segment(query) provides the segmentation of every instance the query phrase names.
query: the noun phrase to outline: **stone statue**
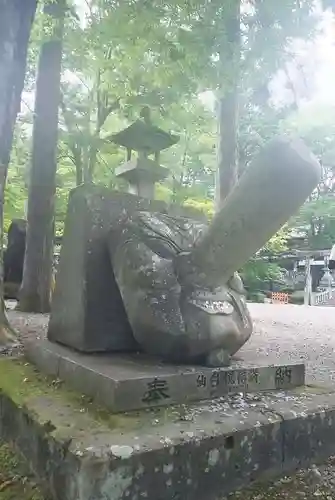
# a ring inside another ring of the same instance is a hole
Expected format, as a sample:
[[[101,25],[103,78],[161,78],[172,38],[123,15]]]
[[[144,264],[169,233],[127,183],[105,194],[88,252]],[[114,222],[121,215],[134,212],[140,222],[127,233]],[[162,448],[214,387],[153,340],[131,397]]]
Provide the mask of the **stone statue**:
[[[229,360],[229,355],[234,354],[250,337],[252,330],[252,323],[246,304],[243,285],[239,275],[235,273],[225,282],[214,288],[209,285],[205,275],[195,284],[186,281],[178,273],[179,257],[192,250],[207,226],[181,217],[172,217],[161,213],[139,212],[128,217],[121,225],[121,230],[118,235],[114,230],[110,236],[110,248],[114,273],[135,338],[144,351],[177,363],[190,362],[211,365],[226,364]]]
[[[208,227],[188,219],[173,217],[160,213],[136,212],[121,219],[118,228],[110,233],[109,247],[114,274],[135,339],[144,351],[169,361],[181,363],[203,363],[210,366],[220,366],[228,364],[231,356],[236,353],[252,334],[252,323],[245,300],[243,284],[237,272],[250,257],[269,240],[296,211],[315,187],[320,179],[320,165],[301,142],[283,138],[270,143],[254,164],[250,166]]]
[[[282,226],[295,213],[320,180],[320,166],[316,159],[300,141],[280,137],[268,145],[249,167],[210,224],[201,223],[186,217],[172,216],[172,211],[163,202],[138,195],[119,192],[92,185],[80,186],[71,193],[69,203],[48,331],[48,339],[86,353],[109,352],[145,352],[172,363],[199,363],[211,366],[228,365],[230,357],[240,349],[252,334],[252,323],[245,300],[243,286],[237,272]],[[137,188],[142,186],[138,178],[143,169],[140,163],[127,165],[128,182]],[[153,191],[154,178],[151,185],[144,192]],[[151,172],[158,166],[150,163]],[[119,138],[126,147],[127,142]]]

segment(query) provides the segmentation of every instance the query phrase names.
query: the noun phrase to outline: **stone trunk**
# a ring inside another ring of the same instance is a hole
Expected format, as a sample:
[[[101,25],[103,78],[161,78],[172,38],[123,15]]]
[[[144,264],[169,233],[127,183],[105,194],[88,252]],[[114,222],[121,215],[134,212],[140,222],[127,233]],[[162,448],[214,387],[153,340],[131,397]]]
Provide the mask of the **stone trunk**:
[[[251,164],[214,218],[208,230],[198,242],[192,253],[190,266],[186,266],[185,259],[181,259],[180,266],[180,271],[187,281],[193,284],[198,281],[205,281],[215,286],[228,280],[236,270],[240,269],[247,261],[253,255],[294,215],[319,182],[321,175],[321,168],[319,163],[302,141],[283,137],[271,141]]]
[[[252,332],[252,322],[246,305],[243,286],[235,273],[266,243],[297,210],[316,186],[319,179],[321,170],[318,161],[300,141],[278,138],[270,143],[251,165],[212,222],[207,225],[196,224],[192,221],[156,213],[134,213],[121,222],[119,232],[111,235],[109,248],[115,276],[135,339],[145,352],[171,363],[198,363],[210,366],[223,366],[229,364],[230,359],[248,340]]]

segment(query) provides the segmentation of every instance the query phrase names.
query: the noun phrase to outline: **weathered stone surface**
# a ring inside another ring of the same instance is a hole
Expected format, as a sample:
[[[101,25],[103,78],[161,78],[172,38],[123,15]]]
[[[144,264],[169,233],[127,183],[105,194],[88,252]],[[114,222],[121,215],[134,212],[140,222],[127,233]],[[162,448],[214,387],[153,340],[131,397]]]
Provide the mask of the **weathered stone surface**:
[[[140,119],[138,119],[125,129],[115,134],[109,136],[108,139],[117,144],[124,147],[128,150],[133,150],[145,153],[146,155],[150,155],[157,153],[174,145],[179,141],[179,136],[167,132],[152,124]]]
[[[279,137],[271,141],[261,152],[244,173],[235,188],[227,198],[206,232],[205,231],[189,255],[180,256],[176,263],[181,275],[181,281],[193,285],[199,282],[201,287],[204,282],[215,287],[228,280],[234,272],[241,268],[250,257],[265,244],[300,207],[317,185],[321,177],[321,167],[318,161],[302,141],[283,137]]]
[[[335,422],[335,410],[334,406],[329,406],[329,394],[326,388],[317,399],[307,399],[302,406],[299,401],[287,401],[275,402],[272,406],[272,410],[276,413],[281,415],[287,427],[285,434],[286,437],[283,443],[283,453],[285,457],[285,466],[287,470],[303,467],[309,462],[311,449],[321,459],[325,459],[330,456],[334,456],[334,443],[332,439],[328,439],[331,424]],[[319,411],[315,411],[316,407],[316,400],[317,402]],[[313,387],[309,390],[313,393]]]
[[[131,160],[117,168],[115,171],[115,175],[126,179],[129,183],[129,193],[145,198],[154,199],[155,183],[161,181],[167,177],[170,171],[167,168],[157,164],[157,162],[145,157],[140,157]]]
[[[64,235],[57,275],[55,290],[53,296],[48,336],[50,340],[68,345],[82,351],[102,351],[133,350],[137,348],[114,277],[107,250],[107,236],[121,216],[136,210],[165,210],[165,205],[158,201],[145,200],[125,193],[115,192],[98,186],[91,185],[77,187],[71,192],[65,226]]]
[[[42,372],[63,380],[76,390],[91,397],[97,402],[105,406],[113,412],[118,412],[157,406],[169,406],[173,404],[217,398],[230,393],[243,393],[293,388],[304,384],[305,369],[303,364],[293,364],[272,366],[260,365],[254,362],[235,361],[229,368],[216,369],[204,368],[200,366],[175,366],[158,364],[156,360],[140,355],[84,355],[46,341],[34,341],[26,341],[25,350],[27,358],[39,368]]]
[[[320,177],[321,169],[317,160],[301,142],[280,138],[271,142],[252,164],[209,225],[200,225],[189,219],[172,217],[159,213],[134,212],[121,220],[119,230],[111,233],[109,245],[114,274],[135,339],[145,352],[175,363],[198,363],[215,366],[228,365],[230,356],[236,353],[250,337],[252,330],[252,323],[245,301],[243,286],[236,273],[256,251],[268,241],[300,206],[315,187]],[[303,181],[296,186],[295,179],[301,177]]]
[[[301,461],[313,462],[332,453],[335,445],[335,393],[318,393],[317,389],[311,389],[252,395],[246,398],[237,396],[196,405],[126,414],[111,419],[92,405],[88,405],[62,388],[41,381],[29,366],[13,360],[0,361],[0,371],[10,377],[0,377],[0,437],[13,443],[26,458],[31,468],[43,482],[54,500],[139,500],[144,497],[150,500],[220,500],[226,494],[253,481],[285,472]],[[23,378],[25,382],[18,392],[14,382]],[[293,436],[298,429],[301,447]],[[314,432],[319,442],[315,447]],[[318,428],[322,421],[322,433]]]
[[[166,214],[166,206],[158,202],[116,192],[94,186],[82,186],[73,191],[70,200],[60,261],[49,326],[48,338],[86,352],[141,350],[166,361],[177,363],[198,363],[210,366],[226,366],[231,358],[251,336],[252,324],[243,295],[243,286],[235,272],[259,248],[271,237],[302,203],[315,186],[320,176],[320,165],[301,142],[287,139],[277,139],[271,143],[243,176],[237,186],[211,224],[201,227],[192,220],[172,218]],[[295,178],[302,178],[295,187]]]
[[[14,219],[11,223],[8,230],[8,238],[7,247],[4,253],[4,281],[19,284],[21,284],[23,272],[24,255],[25,251],[26,233],[27,221],[22,219]]]
[[[26,230],[27,222],[22,219],[14,219],[11,223],[8,230],[8,238],[7,247],[4,253],[4,288],[5,298],[13,299],[17,299],[22,280],[25,248],[26,236]]]
[[[112,232],[109,238],[109,247],[114,273],[134,336],[144,352],[154,355],[169,362],[180,363],[198,363],[206,365],[221,366],[229,364],[230,358],[250,337],[252,330],[252,322],[247,308],[242,281],[236,272],[227,282],[222,282],[215,290],[207,286],[206,277],[197,288],[180,280],[175,266],[181,253],[191,252],[201,235],[207,230],[207,226],[193,220],[159,213],[138,212],[130,215],[126,221],[120,224],[119,231]],[[213,356],[213,352],[218,352],[218,356]]]

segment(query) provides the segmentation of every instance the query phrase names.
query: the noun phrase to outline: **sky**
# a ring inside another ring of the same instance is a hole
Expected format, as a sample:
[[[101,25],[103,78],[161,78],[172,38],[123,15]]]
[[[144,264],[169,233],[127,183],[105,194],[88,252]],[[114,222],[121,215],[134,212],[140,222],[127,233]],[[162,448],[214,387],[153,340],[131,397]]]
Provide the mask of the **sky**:
[[[320,27],[320,33],[312,44],[307,47],[298,48],[297,53],[301,52],[302,57],[307,63],[308,86],[310,86],[310,91],[307,99],[300,101],[300,106],[320,104],[321,106],[325,104],[335,106],[335,18],[329,13],[324,13]],[[279,105],[290,100],[291,92],[285,88],[285,82],[286,78],[284,72],[279,72],[273,80],[270,85],[271,92],[273,97],[272,100],[275,104]],[[85,24],[85,14],[87,10],[86,0],[75,0],[79,15]],[[200,96],[201,100],[212,109],[214,109],[214,95],[210,92],[206,92]],[[31,93],[27,94],[23,93],[23,100],[33,107],[33,97]],[[67,75],[70,80],[72,75]],[[23,102],[23,108],[25,108],[25,102]],[[294,77],[294,69],[292,73]]]
[[[308,99],[304,102],[300,102],[301,105],[313,103],[328,104],[335,105],[335,92],[334,88],[335,80],[335,20],[332,14],[328,12],[323,15],[320,25],[320,33],[313,42],[306,47],[302,45],[300,51],[297,49],[298,57],[300,52],[302,60],[306,63],[307,84],[311,87]],[[272,86],[272,89],[276,95],[278,102],[289,97],[289,91],[285,91],[283,83],[285,77],[280,72]]]
[[[313,41],[307,44],[304,42],[296,43],[295,51],[299,60],[306,64],[303,68],[307,77],[308,97],[299,99],[299,108],[301,109],[307,106],[325,105],[335,106],[335,19],[330,12],[325,12],[319,25],[319,33]],[[274,105],[279,106],[292,100],[292,94],[290,90],[286,88],[287,77],[283,71],[279,71],[272,80],[269,85],[271,96],[271,100]],[[213,93],[209,91],[200,95],[201,101],[212,109],[214,109],[215,98]],[[290,76],[294,78],[297,74],[293,67],[288,67]]]
[[[315,44],[315,48],[316,54],[319,59],[319,68],[316,66],[315,77],[315,83],[316,87],[315,92],[314,99],[335,104],[335,26],[335,21],[332,16],[328,16],[325,20],[323,24],[324,33],[319,38]]]

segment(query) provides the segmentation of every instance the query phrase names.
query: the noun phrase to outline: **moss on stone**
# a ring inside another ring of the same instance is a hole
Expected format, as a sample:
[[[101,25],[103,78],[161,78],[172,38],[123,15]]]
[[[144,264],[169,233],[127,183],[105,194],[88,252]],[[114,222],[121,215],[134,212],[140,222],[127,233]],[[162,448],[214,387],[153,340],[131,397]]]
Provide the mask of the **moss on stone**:
[[[20,407],[29,407],[29,402],[39,397],[50,398],[71,407],[72,410],[80,412],[89,412],[92,417],[97,421],[108,425],[109,428],[113,428],[118,427],[126,421],[133,422],[135,417],[126,415],[119,416],[111,414],[107,411],[97,406],[88,398],[77,392],[71,390],[64,386],[62,382],[43,375],[31,364],[22,359],[4,359],[0,361],[0,390],[16,403]]]
[[[107,410],[97,405],[90,399],[68,388],[60,381],[43,375],[32,365],[26,362],[24,358],[18,359],[7,359],[0,360],[0,391],[12,400],[17,406],[27,408],[41,425],[46,426],[48,422],[46,415],[39,411],[34,412],[32,403],[40,398],[49,399],[61,407],[66,406],[71,409],[71,416],[78,414],[78,420],[83,413],[87,413],[97,426],[103,425],[112,430],[140,430],[147,426],[151,426],[152,419],[158,420],[161,425],[177,418],[185,412],[185,405],[178,407],[156,407],[151,409],[117,414],[112,414]],[[77,424],[75,417],[73,421],[61,424],[62,419],[57,420],[57,427],[54,431],[54,435],[60,438],[69,434],[70,428],[76,429]]]
[[[7,445],[0,444],[0,500],[44,500],[44,498],[37,486],[32,477],[28,472],[25,464],[23,460],[19,459]]]
[[[18,406],[22,407],[33,397],[41,396],[64,397],[74,403],[79,402],[80,398],[76,393],[60,387],[60,384],[50,378],[42,376],[33,366],[21,359],[4,359],[0,361],[0,390],[10,397]]]

